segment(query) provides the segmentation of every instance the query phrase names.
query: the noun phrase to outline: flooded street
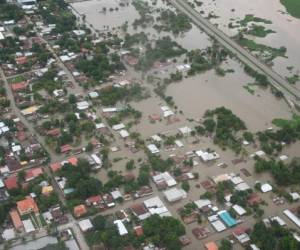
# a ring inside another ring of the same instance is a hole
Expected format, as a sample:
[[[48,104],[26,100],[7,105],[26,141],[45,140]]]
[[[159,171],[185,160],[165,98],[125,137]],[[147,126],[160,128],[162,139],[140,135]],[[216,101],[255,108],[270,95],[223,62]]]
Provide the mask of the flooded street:
[[[193,128],[198,125],[206,110],[224,106],[244,121],[248,130],[254,133],[274,126],[271,121],[275,118],[291,119],[292,115],[291,109],[283,99],[278,99],[271,93],[270,88],[264,89],[254,84],[254,79],[245,73],[243,65],[234,59],[228,58],[219,66],[227,73],[223,76],[217,75],[215,68],[189,78],[183,70],[183,81],[169,84],[166,89],[165,96],[172,97],[175,104],[171,108],[175,115],[170,119],[163,118],[162,107],[167,105],[165,101],[154,92],[154,88],[171,74],[178,70],[178,66],[184,64],[185,56],[169,59],[165,65],[153,67],[148,71],[143,73],[136,71],[133,66],[125,65],[128,69],[124,79],[135,79],[151,94],[149,98],[145,98],[138,102],[131,101],[129,105],[142,113],[142,118],[136,123],[130,125],[127,130],[131,133],[138,132],[145,144],[138,152],[132,153],[126,143],[131,142],[132,138],[122,139],[117,131],[112,131],[115,139],[110,146],[119,148],[118,152],[110,152],[109,157],[111,168],[99,171],[96,175],[104,184],[111,179],[106,175],[110,169],[122,175],[130,173],[138,176],[141,163],[148,160],[146,146],[151,142],[150,137],[156,134],[171,136],[178,134],[178,128],[186,126]],[[274,62],[274,67],[281,75],[288,75],[292,73],[286,66],[294,65],[293,73],[297,73],[300,68],[299,62],[300,54],[298,47],[300,43],[300,37],[292,32],[300,29],[300,21],[290,18],[277,10],[283,11],[283,6],[273,0],[271,4],[261,0],[248,1],[244,0],[218,0],[217,2],[206,1],[200,9],[205,11],[205,15],[212,11],[221,18],[212,19],[212,23],[223,23],[220,28],[230,35],[235,35],[237,30],[228,28],[228,23],[243,18],[247,13],[273,21],[266,27],[277,32],[269,35],[265,38],[254,38],[259,42],[275,47],[286,46],[288,58],[277,58]],[[210,149],[220,154],[220,159],[208,164],[201,162],[199,157],[193,157],[199,162],[190,171],[199,174],[199,179],[190,181],[190,190],[187,198],[175,203],[168,203],[163,195],[151,181],[153,192],[162,199],[173,216],[180,219],[178,209],[188,203],[199,199],[206,191],[200,183],[223,173],[234,173],[241,176],[252,189],[257,181],[266,182],[272,182],[274,178],[268,173],[256,174],[254,167],[255,161],[249,155],[255,152],[259,149],[253,145],[246,146],[243,161],[234,165],[233,160],[240,160],[241,155],[237,155],[230,149],[224,150],[214,143],[214,139],[207,136],[196,136],[190,137],[179,137],[184,146],[169,148],[162,142],[160,146],[160,156],[164,159],[175,156],[184,158],[187,152]],[[71,4],[78,13],[85,16],[87,21],[97,30],[108,29],[112,32],[128,21],[127,33],[132,34],[143,32],[147,34],[149,40],[154,41],[165,36],[169,36],[180,45],[189,51],[196,49],[205,49],[212,46],[212,40],[194,25],[187,33],[175,36],[169,32],[157,32],[150,23],[146,28],[138,27],[134,30],[132,23],[139,18],[139,14],[131,4],[122,7],[117,0],[92,0]],[[211,232],[207,238],[201,241],[196,239],[191,230],[200,225],[196,222],[186,226],[186,235],[192,239],[191,244],[183,249],[204,249],[203,243],[210,241],[219,241],[232,233],[233,227],[221,233],[216,233],[204,216],[202,225],[209,228]],[[276,207],[273,203],[274,193],[261,194],[266,202],[265,217],[278,215],[284,207]],[[286,147],[283,152],[292,158],[299,153],[299,143]],[[241,225],[248,226],[257,222],[252,216],[245,216]],[[132,158],[135,162],[135,168],[130,171],[126,170],[126,163]],[[158,1],[159,8],[172,8]],[[118,28],[118,35],[123,38],[126,33]],[[228,164],[225,169],[217,166],[220,162]],[[240,244],[234,244],[233,249],[243,249]],[[245,169],[251,174],[247,177],[241,169]],[[148,75],[155,79],[151,82],[146,80]],[[121,121],[128,125],[129,119],[125,118]],[[161,117],[154,121],[150,121],[150,117]],[[220,205],[220,210],[228,208],[224,205]],[[130,206],[131,202],[125,203],[126,207]],[[159,16],[157,11],[153,17]],[[102,12],[105,6],[107,12]],[[266,8],[271,10],[266,13]],[[283,206],[288,207],[288,203]]]

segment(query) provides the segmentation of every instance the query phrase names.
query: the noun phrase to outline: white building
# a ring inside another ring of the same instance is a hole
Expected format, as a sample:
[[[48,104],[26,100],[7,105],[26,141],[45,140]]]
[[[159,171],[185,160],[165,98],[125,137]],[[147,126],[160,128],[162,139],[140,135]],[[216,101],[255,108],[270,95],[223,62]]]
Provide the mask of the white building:
[[[179,189],[175,187],[175,188],[170,189],[163,192],[164,194],[164,195],[169,202],[174,202],[178,201],[187,197],[187,194],[185,190],[181,189]]]

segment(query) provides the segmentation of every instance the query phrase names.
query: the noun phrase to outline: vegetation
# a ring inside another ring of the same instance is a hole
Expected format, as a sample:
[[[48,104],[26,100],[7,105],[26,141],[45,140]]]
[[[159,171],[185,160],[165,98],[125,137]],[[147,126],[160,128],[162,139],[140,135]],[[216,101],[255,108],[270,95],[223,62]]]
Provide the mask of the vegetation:
[[[300,160],[299,158],[295,158],[287,165],[281,161],[276,161],[272,159],[270,160],[266,160],[258,158],[256,161],[255,166],[255,171],[259,173],[265,172],[266,171],[270,171],[275,180],[278,185],[282,186],[286,186],[295,184],[299,184],[300,180]]]
[[[103,43],[99,45],[99,48],[91,60],[86,58],[82,58],[76,63],[76,67],[81,71],[85,73],[87,76],[91,77],[97,81],[100,82],[104,80],[113,73],[117,70],[123,70],[124,66],[121,62],[119,56],[114,56],[113,53],[110,57],[108,54],[108,50],[107,45]]]
[[[141,56],[137,65],[136,64],[136,69],[140,70],[145,71],[149,70],[154,64],[155,62],[159,62],[163,63],[167,61],[167,59],[177,57],[185,53],[187,51],[175,42],[173,41],[172,41],[170,37],[164,37],[161,39],[157,40],[154,47],[152,47],[149,43],[147,46],[145,54]]]
[[[183,225],[182,225],[180,221],[172,217],[162,217],[162,218],[158,215],[154,215],[144,220],[143,226],[144,232],[146,237],[149,238],[154,245],[160,247],[165,247],[168,249],[172,249],[174,250],[181,249],[181,245],[178,238],[185,234],[185,229]]]
[[[203,123],[206,131],[210,133],[214,133],[214,142],[224,148],[229,147],[237,153],[241,152],[241,140],[237,138],[236,134],[240,131],[245,130],[246,126],[242,120],[235,115],[229,110],[224,107],[220,107],[213,110],[209,110],[204,114],[205,119]]]
[[[240,23],[242,26],[246,26],[249,22],[255,22],[267,24],[271,24],[273,23],[269,20],[257,17],[251,14],[249,14],[245,16],[243,20],[240,21]]]
[[[299,249],[299,244],[295,238],[293,237],[292,232],[288,229],[284,227],[282,227],[275,221],[271,221],[271,227],[266,227],[263,222],[256,223],[250,236],[252,242],[256,244],[258,248],[266,250],[279,250],[283,249],[288,250],[294,250]]]
[[[113,87],[108,87],[104,88],[101,90],[100,99],[102,104],[106,106],[114,105],[118,102],[122,101],[127,102],[134,100],[138,101],[142,99],[146,96],[143,95],[143,89],[140,84],[133,84],[132,86],[119,88]]]
[[[263,59],[267,62],[269,63],[270,62],[277,57],[285,57],[286,52],[286,48],[284,47],[276,48],[270,47],[266,45],[262,44],[259,44],[252,40],[250,40],[240,35],[240,36],[238,39],[238,43],[242,46],[248,49],[252,52],[258,52]]]
[[[300,2],[296,0],[280,0],[281,4],[283,4],[284,5],[286,9],[289,14],[296,18],[300,18]]]
[[[263,26],[259,25],[257,25],[253,24],[249,30],[245,32],[247,33],[246,34],[254,36],[260,37],[262,38],[267,36],[268,34],[275,33],[273,30],[267,29]]]
[[[6,21],[10,20],[19,21],[20,19],[24,17],[24,11],[18,6],[14,4],[8,3],[0,3],[0,20],[2,21]]]
[[[156,18],[158,19],[156,20],[161,22],[160,26],[159,24],[155,24],[153,27],[158,31],[163,31],[170,32],[170,31],[175,34],[178,34],[184,32],[189,31],[192,27],[191,23],[188,17],[182,13],[177,14],[171,10],[164,10],[160,12],[160,17]]]

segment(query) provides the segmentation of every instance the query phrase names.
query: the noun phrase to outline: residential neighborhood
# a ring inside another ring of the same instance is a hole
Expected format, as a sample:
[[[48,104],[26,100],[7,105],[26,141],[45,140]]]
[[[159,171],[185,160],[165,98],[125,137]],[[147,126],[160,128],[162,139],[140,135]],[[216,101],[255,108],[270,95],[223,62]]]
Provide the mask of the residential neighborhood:
[[[242,62],[212,36],[200,30],[191,18],[181,12],[174,1],[154,0],[72,1],[58,0],[0,0],[0,249],[62,249],[79,250],[97,249],[152,250],[175,249],[238,250],[242,249],[263,250],[267,249],[289,250],[300,249],[300,118],[297,103],[291,105],[283,93],[273,87],[267,75],[262,74]],[[249,93],[249,89],[239,85],[241,81],[254,82],[257,87],[255,94]],[[191,7],[202,6],[201,1],[189,1]]]

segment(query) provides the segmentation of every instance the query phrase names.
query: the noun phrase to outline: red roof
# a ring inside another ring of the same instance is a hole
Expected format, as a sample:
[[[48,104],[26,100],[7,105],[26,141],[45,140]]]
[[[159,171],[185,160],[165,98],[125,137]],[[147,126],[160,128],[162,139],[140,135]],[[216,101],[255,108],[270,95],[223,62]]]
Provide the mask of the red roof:
[[[67,145],[64,145],[60,147],[61,153],[65,153],[69,152],[72,148],[69,144],[65,144]]]
[[[95,195],[97,196],[94,196],[87,198],[86,202],[88,203],[95,204],[96,203],[97,204],[101,202],[102,201],[102,197],[99,195]]]
[[[16,136],[19,141],[21,142],[25,140],[26,140],[26,135],[24,131],[18,131]]]
[[[55,172],[59,170],[59,168],[60,170],[62,166],[61,163],[58,162],[50,164],[50,167],[53,172]]]
[[[58,136],[60,133],[60,129],[58,128],[54,128],[54,129],[49,130],[45,133],[49,136]]]
[[[68,159],[68,161],[71,165],[76,166],[77,166],[78,161],[77,157],[72,157]]]
[[[134,226],[135,234],[138,236],[142,236],[144,233],[142,226],[136,226],[135,228]]]
[[[209,242],[205,244],[206,249],[209,250],[218,250],[218,247],[215,242]]]
[[[5,181],[4,179],[4,183],[6,187],[6,188],[10,190],[11,189],[18,188],[18,180],[16,175],[12,175],[14,176],[9,176]]]
[[[12,91],[20,91],[26,89],[27,85],[26,82],[22,81],[24,82],[15,83],[11,84],[11,87]]]
[[[33,212],[36,213],[40,212],[39,211],[38,207],[36,203],[32,197],[30,195],[23,200],[17,202],[17,208],[19,212],[21,215]]]
[[[247,230],[246,228],[242,227],[238,227],[234,229],[233,232],[234,235],[238,236],[245,233]]]
[[[23,226],[21,219],[16,209],[14,209],[9,212],[9,213],[14,226],[16,230],[20,230]]]
[[[80,217],[87,213],[87,209],[86,209],[85,205],[81,204],[82,205],[75,206],[73,211],[74,211],[75,218],[76,217]]]
[[[27,181],[35,178],[38,177],[38,176],[43,174],[43,172],[42,168],[38,167],[40,168],[36,168],[30,169],[26,171],[26,175],[25,180]]]

